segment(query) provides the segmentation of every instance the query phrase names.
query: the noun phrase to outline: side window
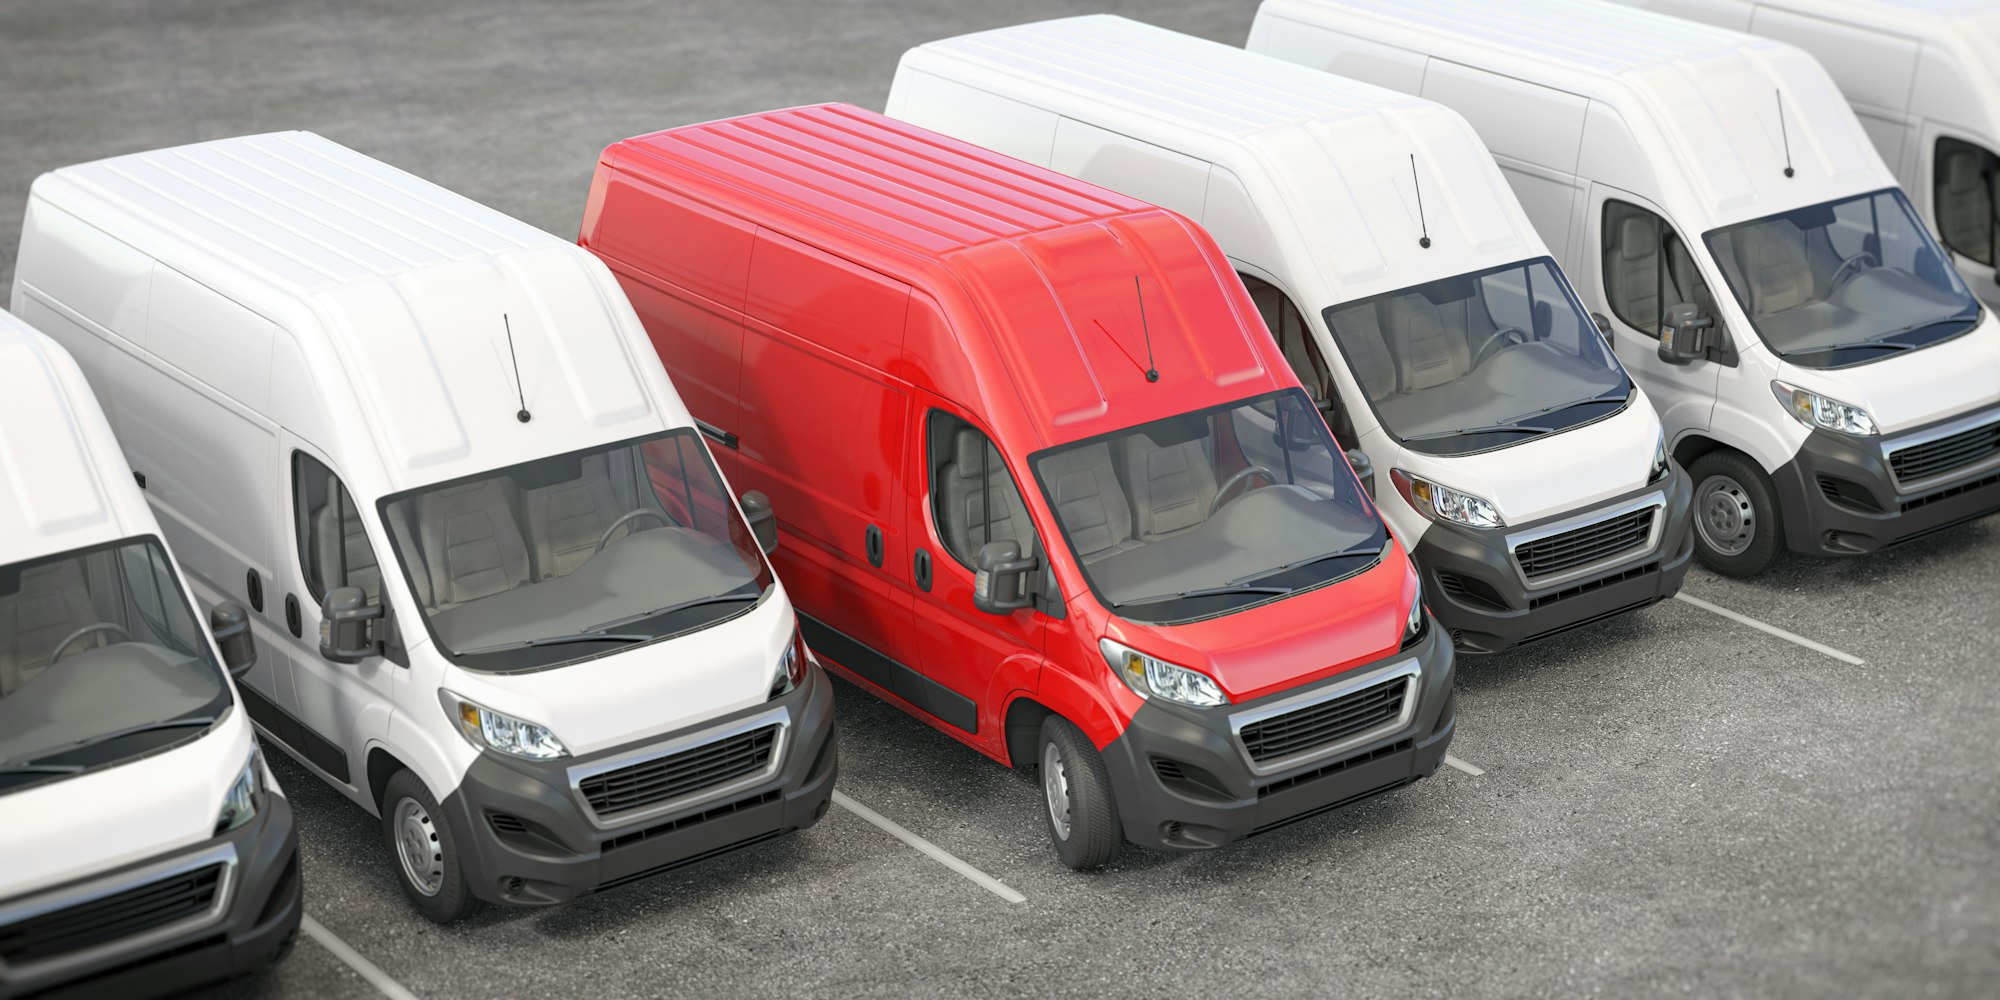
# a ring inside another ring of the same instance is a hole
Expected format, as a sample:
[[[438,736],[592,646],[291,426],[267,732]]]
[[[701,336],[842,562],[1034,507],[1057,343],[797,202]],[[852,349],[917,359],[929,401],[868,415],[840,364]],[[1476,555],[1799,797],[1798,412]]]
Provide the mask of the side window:
[[[1680,236],[1660,216],[1637,206],[1615,200],[1605,202],[1603,224],[1603,279],[1606,297],[1614,314],[1624,323],[1648,335],[1656,334],[1665,309],[1674,304],[1694,302],[1710,315],[1715,315],[1713,297]]]
[[[380,600],[380,570],[356,506],[338,477],[319,461],[301,452],[293,452],[293,487],[294,513],[301,569],[314,601],[322,601],[329,590],[344,586],[360,587],[371,605]]]
[[[1942,242],[1952,251],[1979,263],[1992,266],[2000,256],[1995,247],[2000,241],[2000,210],[2000,157],[1980,146],[1949,137],[1940,137],[1935,148],[1934,183],[1935,213]]]
[[[1038,551],[1036,534],[1018,488],[996,447],[981,431],[950,413],[933,409],[926,424],[927,457],[934,517],[940,538],[952,558],[969,569],[974,569],[979,551],[987,542],[1009,540],[1019,542],[1024,555]]]
[[[1330,370],[1302,312],[1279,288],[1256,277],[1238,272],[1241,279],[1282,353],[1344,448],[1356,448],[1356,438],[1344,407],[1338,397]]]

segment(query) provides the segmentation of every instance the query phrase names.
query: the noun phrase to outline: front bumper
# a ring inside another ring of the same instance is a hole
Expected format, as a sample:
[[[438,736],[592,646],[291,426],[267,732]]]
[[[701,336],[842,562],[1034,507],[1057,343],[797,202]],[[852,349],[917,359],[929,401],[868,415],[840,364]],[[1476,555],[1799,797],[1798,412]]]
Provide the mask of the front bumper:
[[[34,961],[9,964],[0,959],[0,997],[142,997],[170,995],[260,971],[286,952],[303,914],[297,833],[289,801],[280,793],[268,793],[257,818],[244,827],[164,859],[152,859],[35,894],[38,899],[61,900],[58,910],[105,895],[85,886],[113,886],[143,870],[184,857],[228,859],[220,912],[209,920],[167,925],[180,928],[169,934],[140,933],[91,948]],[[0,901],[0,910],[24,901]]]
[[[505,905],[535,906],[559,903],[584,894],[650,876],[814,825],[827,811],[837,769],[832,685],[821,668],[813,666],[800,688],[770,703],[702,723],[692,732],[705,733],[770,714],[783,716],[785,723],[774,772],[751,783],[724,783],[727,793],[698,789],[658,809],[632,810],[630,819],[598,820],[584,810],[570,773],[607,760],[644,756],[653,748],[674,743],[676,733],[580,758],[540,764],[482,753],[442,805],[460,844],[467,884],[478,899]]]
[[[1441,629],[1434,625],[1416,646],[1371,665],[1358,667],[1304,691],[1289,691],[1223,709],[1199,710],[1150,700],[1139,709],[1123,733],[1102,750],[1126,840],[1154,849],[1195,850],[1214,848],[1389,791],[1433,774],[1441,762],[1455,727],[1453,652]],[[1232,717],[1350,683],[1350,679],[1411,662],[1417,664],[1416,707],[1404,726],[1343,750],[1281,770],[1257,772],[1231,724]]]
[[[1895,545],[2000,511],[2000,470],[1990,462],[1970,462],[1965,469],[1906,485],[1898,485],[1887,456],[1911,439],[1925,436],[1927,427],[1883,439],[1857,439],[1815,430],[1791,461],[1773,471],[1771,478],[1780,503],[1787,547],[1800,553],[1831,556],[1864,554]],[[2000,420],[2000,410],[1989,415]]]
[[[1659,538],[1649,549],[1583,575],[1531,587],[1516,566],[1509,541],[1546,525],[1579,516],[1567,514],[1526,525],[1485,530],[1438,522],[1429,528],[1411,553],[1424,581],[1426,602],[1464,653],[1496,653],[1656,603],[1677,593],[1692,561],[1693,537],[1689,516],[1692,488],[1688,475],[1672,461],[1665,479],[1602,505],[1598,510],[1612,509],[1658,494],[1661,498]]]

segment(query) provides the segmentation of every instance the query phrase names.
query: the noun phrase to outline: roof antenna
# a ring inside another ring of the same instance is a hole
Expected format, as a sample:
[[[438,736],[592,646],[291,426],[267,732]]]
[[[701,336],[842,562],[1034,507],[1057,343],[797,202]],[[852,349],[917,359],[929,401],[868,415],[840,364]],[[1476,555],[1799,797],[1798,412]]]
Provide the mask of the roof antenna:
[[[1135,274],[1134,279],[1135,289],[1142,321],[1142,328],[1148,353],[1148,367],[1145,373],[1148,382],[1157,382],[1160,377],[1155,364],[1152,345],[1150,339],[1150,332],[1146,317],[1143,293],[1139,275]]]
[[[533,419],[525,404],[524,390],[519,373],[518,362],[511,333],[511,323],[507,313],[503,313],[503,323],[506,328],[507,340],[515,378],[520,408],[517,413],[517,419],[524,424]]]
[[[1781,138],[1784,144],[1784,151],[1786,162],[1783,173],[1785,177],[1792,178],[1795,174],[1790,151],[1781,89],[1775,92],[1778,106],[1778,114],[1781,130]]]
[[[1420,182],[1413,152],[1410,157],[1413,181],[1413,186],[1416,190],[1416,194],[1422,231],[1419,242],[1420,248],[1429,249],[1432,244],[1427,231],[1427,221],[1423,207]]]

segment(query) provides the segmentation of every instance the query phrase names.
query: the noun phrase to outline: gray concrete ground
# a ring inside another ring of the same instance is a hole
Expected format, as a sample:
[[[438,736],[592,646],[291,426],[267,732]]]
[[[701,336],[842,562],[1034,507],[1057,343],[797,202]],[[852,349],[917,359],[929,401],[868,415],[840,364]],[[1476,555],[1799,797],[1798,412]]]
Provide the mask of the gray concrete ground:
[[[1505,657],[1463,662],[1457,756],[1486,772],[1447,770],[1411,789],[1217,853],[1186,857],[1131,852],[1100,874],[1065,871],[1042,840],[1035,786],[850,687],[841,688],[842,791],[1024,894],[1010,905],[840,808],[807,833],[547,912],[488,911],[461,926],[433,928],[402,903],[375,822],[280,756],[274,763],[301,816],[309,913],[393,981],[420,997],[947,993],[1116,994],[1994,996],[2000,989],[2000,777],[1991,746],[2000,727],[2000,517],[1861,562],[1790,561],[1753,583],[1691,573],[1687,593],[1862,657],[1852,666],[1676,601]],[[1003,23],[1105,8],[1234,43],[1248,30],[1250,0],[736,0],[437,3],[266,3],[241,0],[0,0],[0,288],[10,279],[21,205],[32,177],[60,164],[223,135],[310,128],[560,234],[573,234],[595,153],[617,137],[702,119],[827,99],[880,107],[897,54],[922,40]],[[283,966],[215,996],[371,997],[379,991],[318,942],[305,940]]]

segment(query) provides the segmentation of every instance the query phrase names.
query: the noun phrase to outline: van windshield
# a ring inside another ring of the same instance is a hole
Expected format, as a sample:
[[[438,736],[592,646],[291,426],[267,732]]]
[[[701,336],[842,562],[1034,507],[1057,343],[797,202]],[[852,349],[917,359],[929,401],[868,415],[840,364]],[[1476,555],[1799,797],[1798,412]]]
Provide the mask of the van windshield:
[[[1387,532],[1334,443],[1323,419],[1303,391],[1294,388],[1228,405],[1202,410],[1040,452],[1030,462],[1061,530],[1093,590],[1117,615],[1140,622],[1174,623],[1222,615],[1341,579],[1376,564],[1387,544]]]
[[[1946,255],[1918,219],[1900,189],[1894,188],[1795,210],[1709,232],[1704,239],[1738,301],[1765,345],[1789,362],[1808,368],[1843,367],[1938,343],[1974,329],[1980,318],[1980,308]]]
[[[1452,456],[1504,447],[1593,421],[1622,409],[1631,395],[1631,383],[1551,259],[1543,258],[1435,281],[1327,308],[1323,315],[1354,376],[1384,428],[1413,451]]]
[[[228,686],[160,542],[143,537],[0,567],[0,794],[136,758],[204,733],[233,704]]]
[[[617,652],[633,645],[679,635],[745,612],[757,604],[773,582],[770,570],[700,438],[691,428],[538,460],[385,498],[379,506],[394,549],[433,638],[444,655],[468,669],[502,672],[539,669]]]

